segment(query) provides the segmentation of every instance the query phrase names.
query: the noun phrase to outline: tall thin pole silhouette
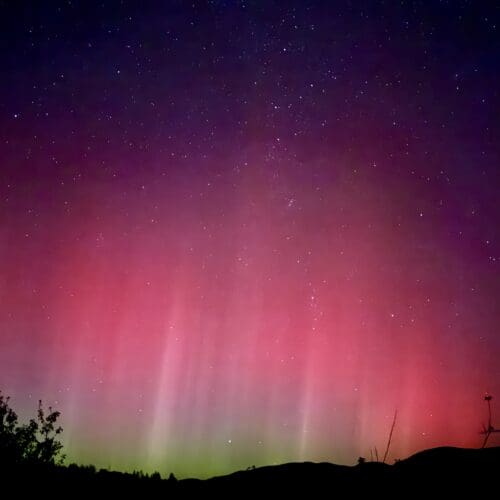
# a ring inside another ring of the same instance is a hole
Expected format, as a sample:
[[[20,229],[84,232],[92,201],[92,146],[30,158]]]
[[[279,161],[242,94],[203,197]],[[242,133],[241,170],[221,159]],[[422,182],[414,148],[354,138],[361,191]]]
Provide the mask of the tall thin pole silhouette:
[[[390,431],[386,448],[383,458],[382,463],[385,463],[389,450],[392,438],[393,432],[395,427],[397,416],[397,410],[396,408],[394,415],[392,425]]]
[[[486,429],[483,425],[483,431],[480,433],[485,435],[482,446],[482,448],[485,448],[488,440],[491,434],[500,432],[500,429],[495,429],[492,424],[491,399],[492,401],[493,397],[491,395],[487,394],[484,398],[488,405],[488,425]]]

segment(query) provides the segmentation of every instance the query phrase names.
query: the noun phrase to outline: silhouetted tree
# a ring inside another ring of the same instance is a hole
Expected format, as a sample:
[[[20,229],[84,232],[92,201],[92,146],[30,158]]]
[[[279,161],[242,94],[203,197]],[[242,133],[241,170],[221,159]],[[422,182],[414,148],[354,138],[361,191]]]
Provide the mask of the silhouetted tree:
[[[492,433],[500,433],[500,429],[496,429],[492,424],[491,401],[493,398],[490,394],[485,394],[484,399],[488,405],[488,425],[486,428],[483,424],[483,431],[480,433],[485,436],[483,441],[482,448],[485,448],[487,444],[489,438]]]
[[[5,396],[0,391],[0,463],[12,466],[24,464],[60,464],[65,458],[61,453],[62,445],[58,439],[58,435],[62,432],[62,428],[56,424],[61,412],[55,411],[50,407],[46,413],[41,402],[39,402],[36,420],[31,418],[27,424],[20,424],[16,412],[9,406],[10,398]]]
[[[20,449],[16,433],[18,426],[18,419],[17,415],[9,406],[9,402],[10,398],[4,396],[0,392],[0,463],[6,462],[9,459],[16,463],[20,460],[21,456]]]

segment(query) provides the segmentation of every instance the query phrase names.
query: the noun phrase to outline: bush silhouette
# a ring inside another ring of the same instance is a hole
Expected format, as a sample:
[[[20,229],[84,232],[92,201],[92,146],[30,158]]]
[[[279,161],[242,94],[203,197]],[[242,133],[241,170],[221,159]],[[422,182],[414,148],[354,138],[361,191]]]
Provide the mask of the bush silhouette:
[[[62,463],[64,457],[61,453],[62,445],[57,438],[63,429],[56,424],[61,413],[49,407],[47,413],[44,409],[41,401],[39,401],[36,419],[30,419],[27,424],[20,424],[17,413],[9,406],[10,398],[5,396],[0,391],[0,465],[5,466],[34,465],[47,464],[53,465]]]

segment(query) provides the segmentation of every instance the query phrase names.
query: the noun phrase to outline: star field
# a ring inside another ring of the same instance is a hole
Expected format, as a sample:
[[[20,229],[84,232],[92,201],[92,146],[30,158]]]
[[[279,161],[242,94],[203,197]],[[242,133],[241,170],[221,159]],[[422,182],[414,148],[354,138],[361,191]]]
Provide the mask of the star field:
[[[0,119],[0,386],[26,414],[31,414],[39,397],[61,410],[67,460],[121,469],[173,471],[180,477],[219,474],[254,465],[302,460],[352,463],[374,446],[383,449],[396,407],[399,411],[390,460],[437,445],[479,446],[481,424],[485,419],[484,392],[500,395],[499,164],[499,8],[492,2],[238,1],[104,2],[0,2],[1,46]]]

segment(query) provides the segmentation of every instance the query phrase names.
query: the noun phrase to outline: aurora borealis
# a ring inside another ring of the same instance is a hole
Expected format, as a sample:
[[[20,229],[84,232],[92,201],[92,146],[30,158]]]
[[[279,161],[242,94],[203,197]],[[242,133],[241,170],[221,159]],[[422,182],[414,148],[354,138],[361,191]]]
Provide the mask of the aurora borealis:
[[[0,388],[26,416],[33,413],[39,398],[60,410],[67,461],[125,470],[140,469],[203,477],[257,465],[302,460],[351,463],[374,447],[383,451],[395,409],[399,409],[390,460],[436,445],[479,446],[487,411],[482,398],[487,391],[500,399],[500,278],[499,65],[499,8],[492,2],[237,1],[75,2],[1,2],[0,161]]]

